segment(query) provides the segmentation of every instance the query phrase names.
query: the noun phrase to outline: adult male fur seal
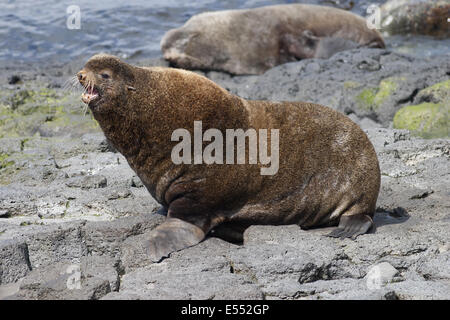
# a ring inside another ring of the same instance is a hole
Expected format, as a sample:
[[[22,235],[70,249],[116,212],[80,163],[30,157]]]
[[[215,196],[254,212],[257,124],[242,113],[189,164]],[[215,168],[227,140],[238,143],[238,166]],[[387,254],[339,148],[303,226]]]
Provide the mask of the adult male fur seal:
[[[82,98],[89,106],[109,141],[124,155],[152,196],[168,210],[166,221],[152,231],[148,244],[149,257],[154,261],[158,261],[172,252],[197,244],[213,229],[230,238],[240,234],[251,224],[297,224],[304,228],[339,225],[330,235],[336,237],[355,237],[368,231],[371,225],[380,184],[380,172],[376,154],[372,145],[362,130],[347,117],[329,108],[310,103],[251,101],[233,95],[203,76],[183,70],[157,67],[149,68],[136,67],[123,62],[116,57],[102,54],[93,56],[78,74],[79,81],[87,89]],[[171,158],[172,148],[179,143],[170,140],[175,129],[186,128],[192,135],[194,121],[202,121],[203,131],[213,127],[224,133],[226,129],[279,129],[279,171],[273,175],[261,175],[261,164],[175,164]]]
[[[277,5],[251,9],[231,10],[201,13],[192,17],[180,28],[169,30],[161,41],[161,47],[165,59],[169,60],[175,66],[187,69],[201,69],[225,71],[234,74],[259,74],[277,65],[306,58],[328,58],[337,52],[361,46],[384,48],[384,42],[379,32],[368,28],[365,19],[353,13],[340,9],[324,6],[301,4],[290,4],[286,5]]]

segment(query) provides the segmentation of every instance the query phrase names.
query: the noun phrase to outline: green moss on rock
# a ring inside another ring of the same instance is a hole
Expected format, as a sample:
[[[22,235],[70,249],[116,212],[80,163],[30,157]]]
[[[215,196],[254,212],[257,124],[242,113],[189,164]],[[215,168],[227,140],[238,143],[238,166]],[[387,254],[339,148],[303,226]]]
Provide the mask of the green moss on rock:
[[[437,103],[450,103],[450,79],[433,85],[420,91],[417,95],[417,101],[423,101]]]
[[[388,81],[387,79],[380,82],[380,86],[378,91],[374,98],[374,102],[377,107],[379,106],[387,100],[393,93],[397,88],[397,84],[395,81],[389,80]]]
[[[14,161],[10,160],[9,159],[9,155],[5,153],[0,153],[0,170],[4,168],[6,168],[14,164]]]
[[[365,110],[373,110],[375,96],[376,94],[376,89],[371,88],[369,89],[364,89],[356,98],[359,108]]]
[[[356,89],[361,87],[362,85],[362,84],[357,82],[351,81],[345,81],[343,85],[345,90],[352,89]]]
[[[39,88],[26,86],[18,90],[4,90],[0,92],[1,99],[0,104],[0,138],[5,137],[16,137],[40,135],[47,136],[80,134],[99,130],[98,124],[94,121],[92,116],[87,115],[83,116],[84,111],[78,96],[66,91],[40,87]]]
[[[397,82],[403,80],[402,78],[388,78],[381,81],[378,88],[367,88],[361,91],[356,97],[357,104],[360,109],[365,110],[376,110],[384,103],[385,103],[397,88],[398,85]]]
[[[425,138],[445,138],[449,137],[449,122],[450,104],[446,104],[442,103],[438,104],[432,103],[422,103],[422,104],[403,107],[395,114],[393,121],[394,128],[399,129],[408,129],[415,135]]]

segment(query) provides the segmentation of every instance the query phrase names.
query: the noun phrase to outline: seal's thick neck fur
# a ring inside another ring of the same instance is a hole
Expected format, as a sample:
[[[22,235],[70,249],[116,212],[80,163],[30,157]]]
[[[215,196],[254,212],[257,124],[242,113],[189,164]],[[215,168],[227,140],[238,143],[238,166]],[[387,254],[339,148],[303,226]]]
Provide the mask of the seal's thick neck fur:
[[[130,165],[138,174],[153,196],[162,203],[166,205],[165,192],[166,184],[171,180],[166,178],[175,176],[185,169],[182,165],[175,168],[170,159],[171,151],[176,142],[171,142],[171,135],[174,130],[181,128],[188,129],[193,136],[193,122],[201,119],[204,130],[215,128],[224,131],[229,128],[248,128],[250,124],[248,114],[241,99],[232,95],[211,81],[192,72],[176,69],[155,67],[151,68],[131,66],[115,57],[107,55],[96,55],[89,60],[81,72],[104,94],[97,103],[88,104],[108,140],[126,157]],[[109,84],[101,75],[104,70],[111,70],[113,85]],[[160,171],[171,172],[164,178],[160,175]]]

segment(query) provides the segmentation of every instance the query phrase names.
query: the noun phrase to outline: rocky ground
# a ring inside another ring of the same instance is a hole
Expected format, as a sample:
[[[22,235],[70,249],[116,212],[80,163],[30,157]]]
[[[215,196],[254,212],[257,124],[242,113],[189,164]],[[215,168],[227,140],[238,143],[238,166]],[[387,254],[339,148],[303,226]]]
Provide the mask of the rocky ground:
[[[328,60],[309,60],[281,65],[260,76],[235,76],[209,71],[207,76],[241,97],[256,99],[310,101],[330,106],[348,115],[364,128],[377,150],[382,174],[382,185],[375,218],[376,230],[354,240],[323,237],[330,229],[301,230],[298,226],[252,226],[246,231],[243,245],[235,245],[211,236],[197,246],[176,253],[159,263],[150,263],[139,246],[150,231],[165,218],[154,213],[159,207],[127,164],[125,158],[110,147],[89,112],[85,114],[77,90],[68,90],[67,81],[82,65],[82,60],[61,66],[3,65],[0,81],[0,298],[13,299],[450,299],[450,142],[448,132],[450,56],[444,55],[428,60],[409,57],[383,50],[358,49],[337,54]],[[144,60],[133,63],[144,65],[165,65],[161,60]]]

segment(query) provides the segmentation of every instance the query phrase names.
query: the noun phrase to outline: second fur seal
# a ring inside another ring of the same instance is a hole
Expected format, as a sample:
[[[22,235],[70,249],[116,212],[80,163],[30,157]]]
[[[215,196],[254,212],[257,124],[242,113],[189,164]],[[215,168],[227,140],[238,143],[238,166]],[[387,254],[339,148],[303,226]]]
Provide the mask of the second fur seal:
[[[198,69],[223,71],[234,74],[260,74],[277,65],[302,59],[311,58],[328,58],[337,52],[358,47],[367,47],[384,48],[384,42],[379,32],[373,29],[369,29],[364,18],[350,12],[332,7],[304,4],[288,4],[268,6],[250,9],[231,10],[201,13],[190,18],[183,26],[168,31],[161,41],[161,49],[165,58],[175,66],[186,69]]]
[[[304,228],[327,226],[338,226],[329,235],[335,237],[355,237],[367,232],[371,226],[380,185],[380,172],[375,150],[364,132],[346,116],[329,108],[310,103],[256,101],[246,100],[231,94],[207,78],[184,70],[155,67],[149,68],[130,65],[111,55],[94,55],[77,75],[86,90],[81,99],[89,106],[108,140],[122,153],[153,197],[168,210],[166,221],[152,231],[147,244],[150,260],[159,261],[173,252],[200,243],[211,230],[231,240],[240,238],[247,227],[253,224],[297,224]],[[179,143],[171,139],[175,130],[184,128],[194,135],[194,121],[202,121],[202,130],[215,129],[225,134],[227,129],[279,130],[279,169],[274,175],[261,175],[262,164],[205,164],[175,164],[171,156],[173,148]]]

